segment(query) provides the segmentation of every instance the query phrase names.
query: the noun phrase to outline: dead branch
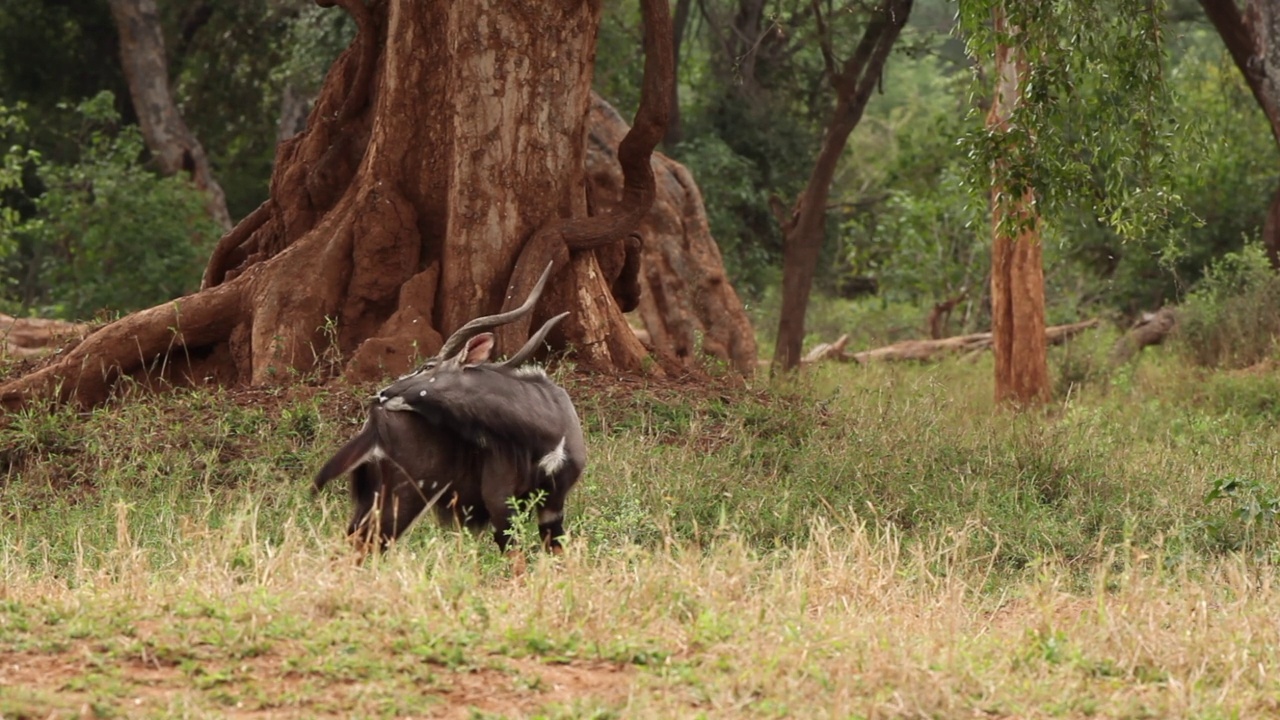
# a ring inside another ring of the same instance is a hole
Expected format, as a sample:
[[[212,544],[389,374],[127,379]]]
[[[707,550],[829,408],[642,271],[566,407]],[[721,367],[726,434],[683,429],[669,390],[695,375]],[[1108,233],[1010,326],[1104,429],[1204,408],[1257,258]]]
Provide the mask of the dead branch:
[[[802,364],[809,364],[823,360],[864,363],[875,361],[928,361],[944,355],[990,350],[992,343],[992,333],[986,332],[933,340],[908,340],[873,349],[850,354],[843,351],[849,340],[848,335],[843,335],[833,343],[820,345],[811,350],[802,360]],[[1046,340],[1051,345],[1059,344],[1099,324],[1098,318],[1080,322],[1046,328]]]
[[[1147,346],[1161,344],[1177,325],[1176,309],[1171,306],[1165,306],[1155,312],[1145,312],[1115,344],[1112,349],[1110,360],[1112,367],[1117,367],[1128,362]]]
[[[78,339],[88,332],[90,325],[59,320],[36,318],[17,318],[0,313],[0,357],[27,358],[41,356],[56,350],[68,341]]]
[[[93,406],[106,400],[116,380],[145,366],[157,357],[165,357],[171,349],[201,347],[226,339],[235,323],[242,320],[242,302],[246,296],[242,284],[251,281],[255,273],[247,273],[235,281],[127,316],[95,331],[59,360],[33,372],[0,385],[0,410],[16,411],[36,397],[56,398],[60,402],[72,401],[83,407]]]

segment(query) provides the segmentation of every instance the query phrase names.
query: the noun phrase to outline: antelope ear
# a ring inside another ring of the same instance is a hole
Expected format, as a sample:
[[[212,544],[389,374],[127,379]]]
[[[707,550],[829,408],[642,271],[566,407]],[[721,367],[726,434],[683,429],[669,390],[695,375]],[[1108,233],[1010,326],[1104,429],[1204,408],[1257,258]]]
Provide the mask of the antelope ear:
[[[469,340],[461,354],[462,366],[467,367],[478,365],[489,361],[495,339],[493,333],[482,333]]]

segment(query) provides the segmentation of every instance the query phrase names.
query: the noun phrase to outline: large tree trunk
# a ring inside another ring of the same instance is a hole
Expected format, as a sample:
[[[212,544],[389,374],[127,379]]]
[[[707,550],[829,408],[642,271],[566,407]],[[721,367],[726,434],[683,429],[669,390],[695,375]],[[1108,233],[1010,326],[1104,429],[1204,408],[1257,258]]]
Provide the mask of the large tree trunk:
[[[651,349],[660,357],[691,372],[696,370],[698,343],[702,353],[726,363],[748,378],[755,373],[757,350],[753,331],[740,299],[728,281],[718,246],[711,235],[701,194],[687,168],[664,155],[655,153],[652,161],[656,174],[657,195],[653,207],[638,228],[644,239],[636,307],[647,332]],[[613,209],[621,202],[624,179],[617,163],[616,150],[629,128],[610,104],[595,95],[591,111],[587,164],[596,209]],[[623,294],[622,288],[614,288],[615,296]]]
[[[1248,0],[1243,15],[1235,0],[1200,0],[1201,6],[1219,34],[1269,123],[1274,137],[1280,147],[1280,8],[1271,0]],[[1280,187],[1270,200],[1262,234],[1264,245],[1273,268],[1280,270]]]
[[[830,40],[817,2],[813,7],[819,26],[819,38],[831,83],[836,93],[836,107],[824,133],[821,147],[806,185],[796,200],[790,216],[776,210],[784,235],[782,303],[774,359],[774,368],[790,371],[800,363],[807,306],[824,235],[830,185],[850,134],[859,122],[872,92],[880,81],[886,60],[911,10],[913,0],[883,0],[877,7],[853,55],[837,70],[832,54]]]
[[[159,15],[154,0],[109,0],[110,8],[120,36],[121,58],[134,109],[138,116],[143,136],[161,172],[168,176],[186,172],[196,186],[205,192],[207,209],[215,221],[226,231],[232,226],[223,191],[214,178],[205,151],[185,124],[172,98],[168,78],[168,67]]]
[[[1008,186],[1008,163],[997,159],[992,186],[992,219],[994,234],[991,280],[992,326],[995,360],[995,392],[997,401],[1027,404],[1047,402],[1051,395],[1045,336],[1045,298],[1039,218],[1033,189],[1028,187],[1019,192],[1011,192]],[[1028,73],[1027,59],[1019,46],[1000,44],[996,50],[996,92],[987,120],[990,131],[1000,133],[1009,133],[1009,118],[1020,101]],[[1002,10],[997,5],[995,22],[998,35],[1008,32]]]
[[[332,68],[305,131],[279,145],[269,199],[222,239],[209,262],[202,292],[106,325],[54,365],[0,387],[0,401],[10,408],[51,393],[86,404],[104,400],[119,374],[137,374],[155,365],[169,376],[266,384],[339,356],[356,379],[397,373],[435,352],[444,336],[474,316],[499,310],[508,296],[522,299],[550,259],[557,266],[534,320],[567,310],[573,315],[549,338],[554,345],[574,348],[579,366],[639,372],[645,353],[610,293],[621,280],[602,271],[593,249],[616,249],[646,214],[654,196],[650,154],[662,136],[671,75],[671,28],[665,0],[645,0],[646,67],[640,112],[618,155],[625,175],[624,201],[618,213],[587,217],[583,147],[600,4],[571,0],[518,4],[440,0],[338,1],[357,20],[358,37]],[[504,335],[499,348],[512,353],[523,340]]]

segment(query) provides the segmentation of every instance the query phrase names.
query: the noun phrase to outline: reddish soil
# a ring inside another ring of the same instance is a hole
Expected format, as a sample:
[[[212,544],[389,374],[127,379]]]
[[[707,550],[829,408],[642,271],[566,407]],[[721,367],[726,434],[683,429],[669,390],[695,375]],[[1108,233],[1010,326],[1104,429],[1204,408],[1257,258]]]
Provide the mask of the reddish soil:
[[[198,704],[231,718],[346,717],[360,704],[362,693],[357,685],[338,683],[327,687],[323,697],[307,697],[306,678],[287,670],[285,658],[269,654],[234,662],[239,674],[253,676],[257,687],[269,686],[273,698],[297,698],[286,706],[265,708],[223,704],[211,689],[197,689],[191,675],[176,665],[139,659],[111,660],[117,675],[126,678],[124,686],[115,686],[117,697],[95,697],[92,691],[78,689],[81,681],[101,660],[86,643],[56,654],[12,653],[0,658],[0,712],[5,718],[98,717],[94,709],[125,716],[155,713],[174,705]],[[442,668],[435,676],[444,687],[437,695],[441,702],[425,704],[419,717],[462,719],[474,717],[476,710],[511,717],[528,716],[549,705],[570,705],[583,702],[617,708],[626,704],[635,674],[630,667],[604,662],[543,663],[533,658],[491,658],[493,666],[452,671]],[[215,688],[222,694],[238,695],[234,680]],[[216,661],[201,665],[211,672],[223,670]]]

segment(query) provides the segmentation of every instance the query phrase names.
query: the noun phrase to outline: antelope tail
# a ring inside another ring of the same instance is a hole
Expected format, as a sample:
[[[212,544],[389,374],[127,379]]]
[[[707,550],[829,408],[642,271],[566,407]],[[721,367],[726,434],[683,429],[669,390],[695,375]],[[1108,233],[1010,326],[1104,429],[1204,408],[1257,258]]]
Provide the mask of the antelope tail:
[[[372,422],[367,422],[361,432],[341,447],[324,465],[319,471],[314,480],[313,492],[318,492],[331,480],[350,472],[379,452],[377,431]]]

